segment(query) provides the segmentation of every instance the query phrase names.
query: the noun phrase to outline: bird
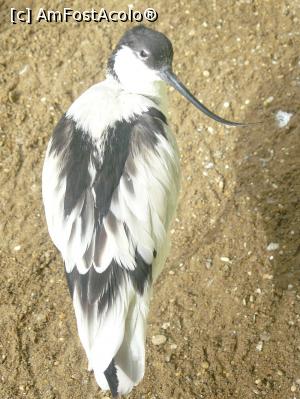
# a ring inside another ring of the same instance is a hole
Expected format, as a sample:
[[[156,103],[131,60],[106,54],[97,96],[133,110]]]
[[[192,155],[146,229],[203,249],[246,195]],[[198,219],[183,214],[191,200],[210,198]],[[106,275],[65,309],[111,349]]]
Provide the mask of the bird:
[[[78,334],[88,360],[88,370],[93,371],[97,383],[102,390],[110,390],[113,398],[118,398],[129,393],[143,378],[145,370],[145,343],[147,318],[153,286],[165,263],[170,245],[170,227],[176,211],[180,186],[180,167],[178,147],[167,118],[167,85],[172,86],[197,108],[218,122],[232,126],[244,126],[244,123],[229,121],[215,114],[198,101],[179,79],[172,70],[173,50],[172,43],[164,34],[140,24],[124,32],[108,59],[105,80],[90,87],[74,101],[58,122],[48,143],[42,173],[42,194],[49,235],[63,258],[66,278],[76,317]]]

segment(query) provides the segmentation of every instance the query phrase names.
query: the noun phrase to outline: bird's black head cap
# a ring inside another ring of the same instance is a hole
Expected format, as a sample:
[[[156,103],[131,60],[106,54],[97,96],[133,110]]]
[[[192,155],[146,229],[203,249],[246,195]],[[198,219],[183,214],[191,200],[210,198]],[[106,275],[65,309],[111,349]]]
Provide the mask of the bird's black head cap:
[[[114,59],[117,52],[124,46],[128,47],[135,53],[138,58],[144,62],[147,67],[158,71],[164,68],[171,68],[173,57],[173,49],[171,41],[162,33],[140,25],[129,30],[123,35],[110,57],[108,63],[108,71],[113,74]]]

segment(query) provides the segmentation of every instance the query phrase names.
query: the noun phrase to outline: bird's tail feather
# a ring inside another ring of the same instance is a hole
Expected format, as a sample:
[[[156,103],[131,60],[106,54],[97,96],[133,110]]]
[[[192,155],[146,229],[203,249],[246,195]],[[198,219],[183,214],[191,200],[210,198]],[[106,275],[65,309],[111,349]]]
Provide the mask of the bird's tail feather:
[[[121,297],[117,297],[115,302],[110,310],[97,317],[97,303],[87,305],[83,307],[79,294],[75,287],[73,299],[79,334],[82,343],[87,355],[89,363],[89,370],[93,370],[98,385],[104,390],[111,390],[113,397],[129,393],[135,385],[139,383],[143,377],[145,366],[145,339],[146,319],[148,311],[148,301],[149,293],[145,291],[143,295],[135,294],[131,296],[130,302],[123,301]]]
[[[106,389],[110,388],[113,396],[120,395],[127,395],[132,389],[132,388],[140,382],[144,375],[145,365],[145,333],[146,319],[148,307],[139,299],[135,298],[130,305],[128,311],[125,323],[124,335],[122,343],[119,349],[115,355],[109,366],[104,373],[97,366],[93,367],[97,383],[99,384],[102,389]],[[114,388],[117,382],[117,390]]]

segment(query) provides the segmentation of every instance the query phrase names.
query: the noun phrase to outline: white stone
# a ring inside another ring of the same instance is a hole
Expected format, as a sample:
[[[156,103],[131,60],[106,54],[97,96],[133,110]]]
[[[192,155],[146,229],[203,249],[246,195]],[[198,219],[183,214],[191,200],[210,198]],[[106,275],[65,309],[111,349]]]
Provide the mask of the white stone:
[[[289,122],[291,118],[293,115],[294,114],[283,111],[279,110],[276,114],[275,116],[277,123],[278,127],[281,128],[285,127]]]
[[[264,105],[267,105],[272,103],[274,99],[274,98],[275,97],[271,96],[269,97],[264,101]]]
[[[210,169],[214,168],[214,163],[212,162],[208,162],[204,164],[204,168],[206,169]]]
[[[222,256],[221,255],[220,260],[223,262],[228,263],[232,263],[232,262],[228,257]]]
[[[279,249],[279,244],[277,243],[272,242],[268,244],[267,249],[269,251],[274,251]]]
[[[156,335],[152,337],[152,344],[155,345],[160,345],[165,344],[165,343],[167,340],[167,338],[163,335]]]
[[[23,66],[19,72],[19,75],[22,75],[26,73],[28,69],[28,65],[27,64]]]
[[[256,346],[256,350],[260,352],[262,351],[263,347],[263,342],[261,341],[260,340]]]

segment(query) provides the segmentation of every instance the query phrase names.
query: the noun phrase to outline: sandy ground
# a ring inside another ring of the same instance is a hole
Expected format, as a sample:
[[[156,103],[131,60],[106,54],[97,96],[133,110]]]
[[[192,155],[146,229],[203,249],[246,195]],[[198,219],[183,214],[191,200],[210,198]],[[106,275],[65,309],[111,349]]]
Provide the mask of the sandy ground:
[[[180,205],[172,233],[173,247],[165,269],[155,287],[151,308],[147,341],[147,367],[144,380],[130,395],[130,399],[203,398],[210,399],[245,398],[300,399],[300,274],[299,215],[300,173],[299,162],[300,44],[300,4],[298,0],[246,1],[170,1],[134,2],[135,9],[156,8],[160,18],[151,26],[166,33],[175,45],[174,69],[195,94],[209,107],[225,117],[243,121],[265,121],[251,128],[225,128],[202,115],[175,92],[170,90],[170,122],[176,134],[180,148],[183,179]],[[78,338],[71,303],[64,278],[62,262],[47,233],[41,199],[41,170],[45,148],[55,124],[73,100],[90,85],[104,78],[106,59],[120,36],[131,24],[117,23],[39,23],[14,25],[9,23],[9,1],[0,1],[1,139],[1,169],[0,224],[1,244],[0,307],[0,399],[99,399],[105,397],[88,371],[86,359]],[[13,7],[20,9],[29,6],[62,9],[59,2],[14,1]],[[274,115],[280,109],[294,114],[286,128],[278,128]],[[104,5],[95,2],[74,2],[71,7],[81,10]],[[127,3],[106,1],[106,9],[126,9]],[[166,336],[166,344],[154,346],[151,337],[159,334]],[[277,249],[268,248],[270,243],[280,244]]]

